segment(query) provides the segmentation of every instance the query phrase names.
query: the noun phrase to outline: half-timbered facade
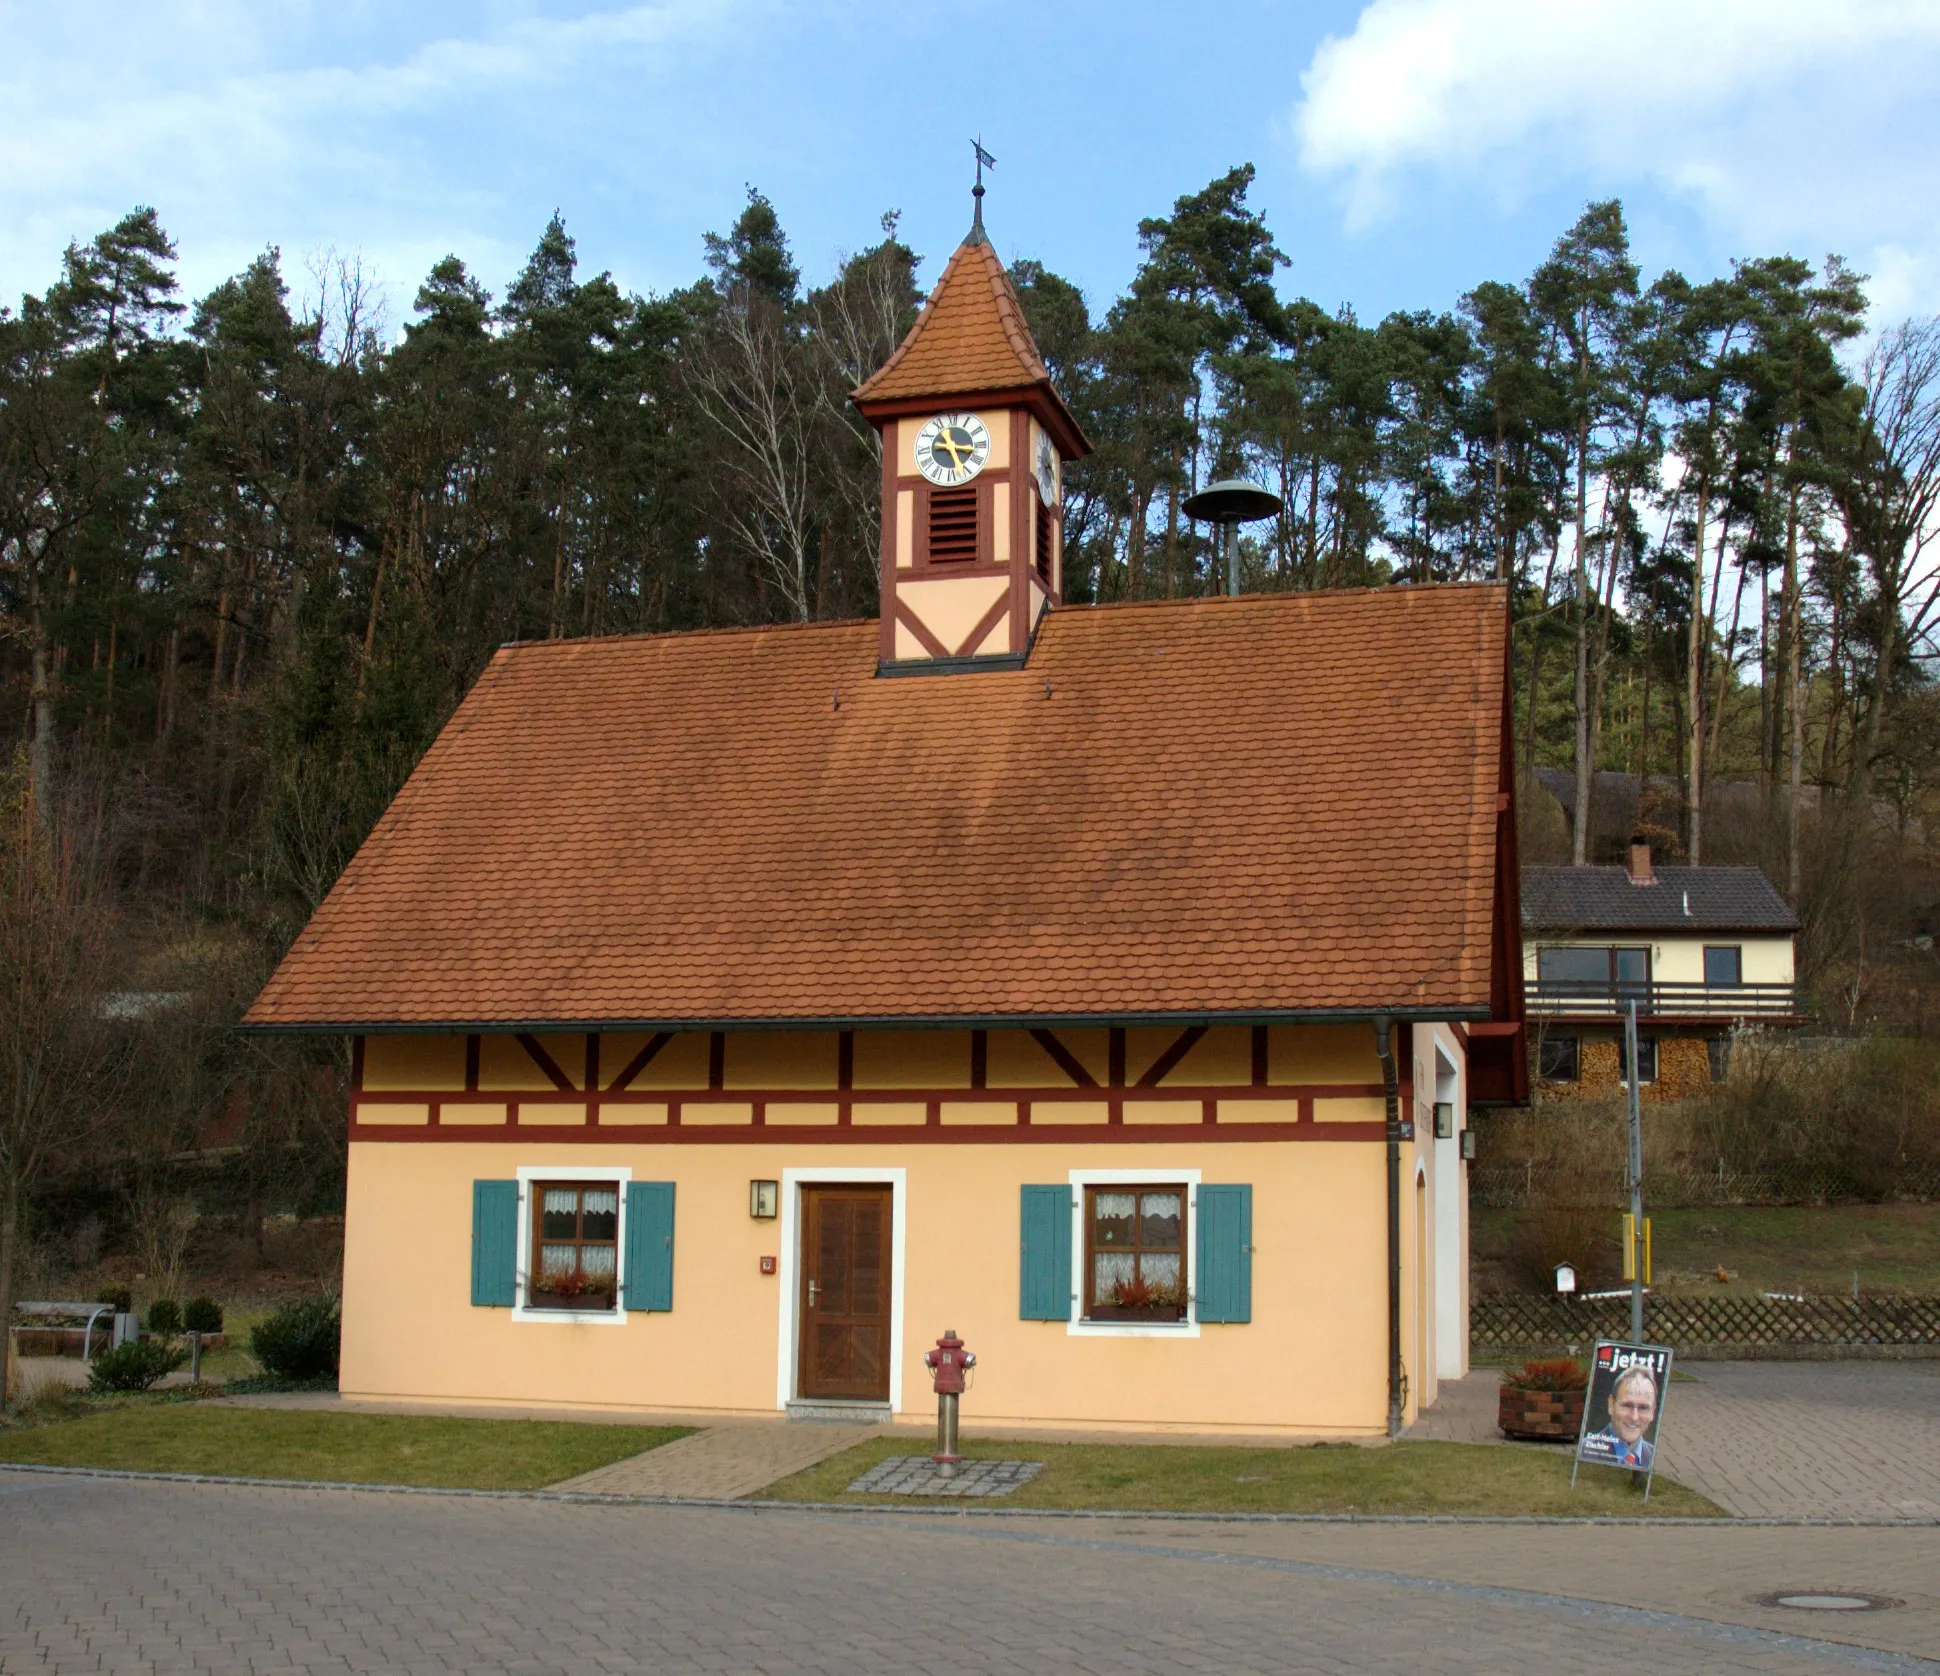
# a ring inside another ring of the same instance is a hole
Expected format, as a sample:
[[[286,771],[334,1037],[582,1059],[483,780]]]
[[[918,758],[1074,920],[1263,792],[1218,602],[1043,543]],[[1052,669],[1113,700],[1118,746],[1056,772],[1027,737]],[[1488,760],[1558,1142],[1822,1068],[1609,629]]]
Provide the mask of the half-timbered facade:
[[[341,1386],[362,1397],[673,1411],[930,1413],[922,1350],[954,1326],[981,1357],[966,1413],[979,1421],[1350,1435],[1377,1432],[1466,1366],[1466,1109],[1525,1093],[1503,593],[1494,587],[1412,588],[1059,609],[1061,472],[1085,444],[1051,389],[1006,278],[979,232],[956,254],[904,348],[856,397],[884,435],[883,616],[871,622],[520,645],[499,652],[255,1003],[248,1029],[334,1031],[354,1038]],[[969,487],[970,539],[939,527],[935,490]]]

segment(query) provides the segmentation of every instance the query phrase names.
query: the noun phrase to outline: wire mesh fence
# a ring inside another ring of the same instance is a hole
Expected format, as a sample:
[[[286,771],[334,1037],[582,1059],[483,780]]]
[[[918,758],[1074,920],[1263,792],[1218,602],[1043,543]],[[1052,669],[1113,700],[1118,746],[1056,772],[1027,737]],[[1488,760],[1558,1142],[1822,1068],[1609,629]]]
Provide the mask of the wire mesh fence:
[[[1651,1295],[1645,1298],[1645,1334],[1648,1341],[1711,1356],[1916,1354],[1929,1347],[1940,1349],[1940,1297],[1739,1296],[1690,1297]],[[1598,1338],[1628,1339],[1630,1327],[1628,1294],[1596,1297],[1505,1293],[1476,1294],[1471,1305],[1471,1353],[1479,1357],[1581,1354]]]

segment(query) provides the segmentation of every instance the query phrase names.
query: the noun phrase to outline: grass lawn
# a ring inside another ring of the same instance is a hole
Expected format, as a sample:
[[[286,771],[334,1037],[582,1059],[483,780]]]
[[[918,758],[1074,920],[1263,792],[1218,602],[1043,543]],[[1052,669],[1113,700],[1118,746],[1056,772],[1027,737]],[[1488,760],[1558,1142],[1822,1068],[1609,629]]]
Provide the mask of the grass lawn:
[[[965,1457],[1042,1460],[1044,1472],[1009,1496],[978,1506],[1145,1511],[1539,1515],[1574,1516],[1636,1514],[1722,1516],[1713,1503],[1659,1476],[1647,1504],[1626,1473],[1584,1467],[1572,1492],[1569,1459],[1561,1451],[1410,1441],[1377,1448],[1338,1443],[1286,1448],[1245,1448],[966,1441]],[[926,1438],[872,1441],[765,1489],[759,1499],[949,1507],[957,1504],[939,1499],[847,1494],[846,1486],[887,1455],[928,1454]]]
[[[1666,1291],[1754,1293],[1765,1290],[1849,1294],[1856,1269],[1862,1289],[1940,1294],[1940,1205],[1892,1204],[1875,1206],[1705,1207],[1651,1209],[1655,1279]],[[1523,1212],[1478,1208],[1472,1213],[1473,1247],[1479,1285],[1516,1284],[1505,1272],[1496,1280]],[[1612,1206],[1609,1220],[1613,1242],[1618,1228],[1618,1207]],[[1721,1284],[1714,1275],[1721,1265],[1734,1278]]]
[[[231,1476],[487,1489],[537,1489],[674,1440],[690,1428],[285,1411],[134,1400],[82,1418],[0,1433],[0,1461]]]

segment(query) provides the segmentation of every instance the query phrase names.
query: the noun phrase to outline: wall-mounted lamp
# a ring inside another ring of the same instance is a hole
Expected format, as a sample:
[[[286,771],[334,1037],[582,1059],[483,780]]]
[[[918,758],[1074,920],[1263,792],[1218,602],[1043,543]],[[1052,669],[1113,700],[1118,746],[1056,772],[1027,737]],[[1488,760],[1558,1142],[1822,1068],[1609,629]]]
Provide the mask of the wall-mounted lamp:
[[[773,1180],[752,1180],[750,1184],[749,1213],[753,1219],[773,1219],[778,1215],[779,1183]]]
[[[1465,1161],[1472,1161],[1477,1157],[1476,1140],[1476,1132],[1472,1129],[1463,1129],[1460,1138],[1460,1157]]]
[[[1555,1271],[1555,1283],[1557,1293],[1565,1295],[1573,1294],[1577,1287],[1576,1272],[1572,1264],[1565,1262],[1557,1265]]]
[[[1453,1103],[1448,1101],[1437,1101],[1433,1103],[1434,1135],[1437,1140],[1454,1138],[1454,1110]]]

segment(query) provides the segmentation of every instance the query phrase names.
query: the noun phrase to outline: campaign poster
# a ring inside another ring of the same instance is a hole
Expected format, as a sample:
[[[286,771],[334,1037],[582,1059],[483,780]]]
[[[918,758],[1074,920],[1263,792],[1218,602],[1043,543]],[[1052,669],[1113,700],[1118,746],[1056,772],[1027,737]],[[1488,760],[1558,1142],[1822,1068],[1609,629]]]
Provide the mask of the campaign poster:
[[[1672,1363],[1671,1348],[1600,1340],[1595,1344],[1581,1430],[1575,1457],[1577,1463],[1627,1468],[1649,1474],[1654,1471],[1657,1440]]]

